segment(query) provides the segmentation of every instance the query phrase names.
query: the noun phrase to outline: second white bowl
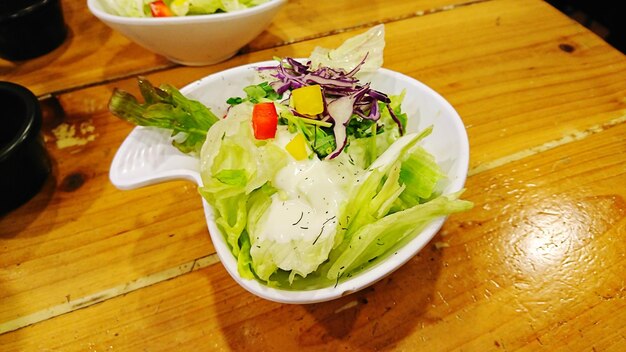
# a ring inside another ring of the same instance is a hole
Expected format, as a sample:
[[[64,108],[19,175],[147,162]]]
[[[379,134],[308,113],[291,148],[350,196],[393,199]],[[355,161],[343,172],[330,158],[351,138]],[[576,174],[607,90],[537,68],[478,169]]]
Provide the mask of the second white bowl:
[[[208,65],[223,61],[235,55],[237,51],[254,39],[269,25],[276,14],[287,1],[283,0],[272,0],[257,6],[235,12],[188,16],[155,18],[149,17],[123,17],[107,13],[101,0],[87,0],[88,7],[92,14],[107,25],[148,50],[164,56],[171,61],[185,65],[196,66]]]

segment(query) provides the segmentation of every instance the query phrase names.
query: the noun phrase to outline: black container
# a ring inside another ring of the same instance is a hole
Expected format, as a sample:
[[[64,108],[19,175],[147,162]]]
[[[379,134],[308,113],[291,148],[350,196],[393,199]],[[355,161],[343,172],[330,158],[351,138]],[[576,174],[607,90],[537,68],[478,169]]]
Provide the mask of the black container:
[[[0,0],[0,58],[13,61],[19,61],[34,58],[50,52],[62,44],[67,36],[67,29],[65,24],[60,0]]]
[[[40,134],[42,119],[41,107],[38,100],[34,94],[24,87],[13,83],[0,81],[0,138],[0,214],[6,213],[20,206],[37,194],[48,176],[51,168],[50,161]]]

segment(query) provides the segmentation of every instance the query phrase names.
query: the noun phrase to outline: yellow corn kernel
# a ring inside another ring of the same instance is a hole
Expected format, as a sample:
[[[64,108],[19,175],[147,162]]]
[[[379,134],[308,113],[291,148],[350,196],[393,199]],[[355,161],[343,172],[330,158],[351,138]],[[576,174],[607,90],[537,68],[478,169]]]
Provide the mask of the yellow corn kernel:
[[[308,153],[304,136],[300,133],[297,133],[295,137],[285,146],[285,149],[292,155],[294,159],[298,160],[302,160],[308,157]]]
[[[295,89],[291,93],[291,99],[294,107],[298,113],[311,116],[320,114],[324,111],[324,107],[321,88],[318,84]]]

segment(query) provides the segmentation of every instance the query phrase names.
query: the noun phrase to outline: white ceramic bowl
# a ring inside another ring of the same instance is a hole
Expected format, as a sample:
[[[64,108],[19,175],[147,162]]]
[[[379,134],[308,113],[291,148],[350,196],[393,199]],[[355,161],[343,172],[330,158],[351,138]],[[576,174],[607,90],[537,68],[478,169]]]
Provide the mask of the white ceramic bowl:
[[[448,102],[433,90],[411,77],[382,68],[373,75],[372,88],[391,94],[398,94],[405,88],[406,94],[402,109],[409,117],[407,132],[416,132],[433,124],[433,133],[422,142],[422,146],[432,153],[448,176],[449,183],[444,187],[444,193],[452,193],[462,189],[466,179],[469,157],[468,139],[465,128],[458,114]],[[376,282],[397,269],[409,260],[431,240],[443,224],[445,217],[435,220],[411,241],[383,260],[360,273],[332,287],[305,291],[283,290],[267,287],[257,281],[240,278],[237,271],[237,262],[216,224],[213,209],[202,199],[209,232],[219,258],[232,277],[245,289],[263,298],[284,303],[312,303],[331,300],[362,289]],[[171,145],[168,131],[137,126],[122,144],[114,158],[110,171],[110,181],[120,189],[130,189],[145,186],[152,183],[184,178],[202,184],[199,172],[199,160],[180,152]],[[245,96],[242,88],[255,82],[255,67],[276,63],[268,61],[234,68],[208,76],[184,87],[182,93],[207,105],[220,117],[226,111],[226,99],[235,96]]]
[[[272,0],[257,6],[234,12],[203,15],[155,18],[149,17],[140,18],[119,16],[108,13],[101,0],[87,0],[88,7],[92,14],[107,25],[143,47],[165,57],[174,62],[186,65],[195,66],[207,65],[223,61],[235,55],[237,51],[254,39],[269,25],[276,14],[287,1],[283,0]]]

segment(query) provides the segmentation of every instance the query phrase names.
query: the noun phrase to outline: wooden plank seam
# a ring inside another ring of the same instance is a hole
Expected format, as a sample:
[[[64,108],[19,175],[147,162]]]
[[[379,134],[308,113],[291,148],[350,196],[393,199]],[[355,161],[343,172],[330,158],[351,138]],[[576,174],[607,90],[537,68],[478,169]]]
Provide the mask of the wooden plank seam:
[[[626,122],[626,115],[622,115],[622,116],[612,119],[604,123],[593,125],[582,131],[575,131],[555,140],[549,141],[540,145],[533,147],[487,162],[478,165],[472,168],[468,172],[468,176],[472,176],[504,165],[528,157],[553,149],[566,144],[579,141],[594,134],[599,133],[622,123]]]
[[[77,310],[92,306],[92,305],[162,282],[181,276],[188,273],[202,269],[219,262],[217,254],[213,253],[184,264],[152,274],[138,278],[137,280],[115,286],[108,289],[73,300],[69,300],[65,303],[50,307],[31,314],[20,317],[6,322],[0,323],[0,334],[9,332]]]

